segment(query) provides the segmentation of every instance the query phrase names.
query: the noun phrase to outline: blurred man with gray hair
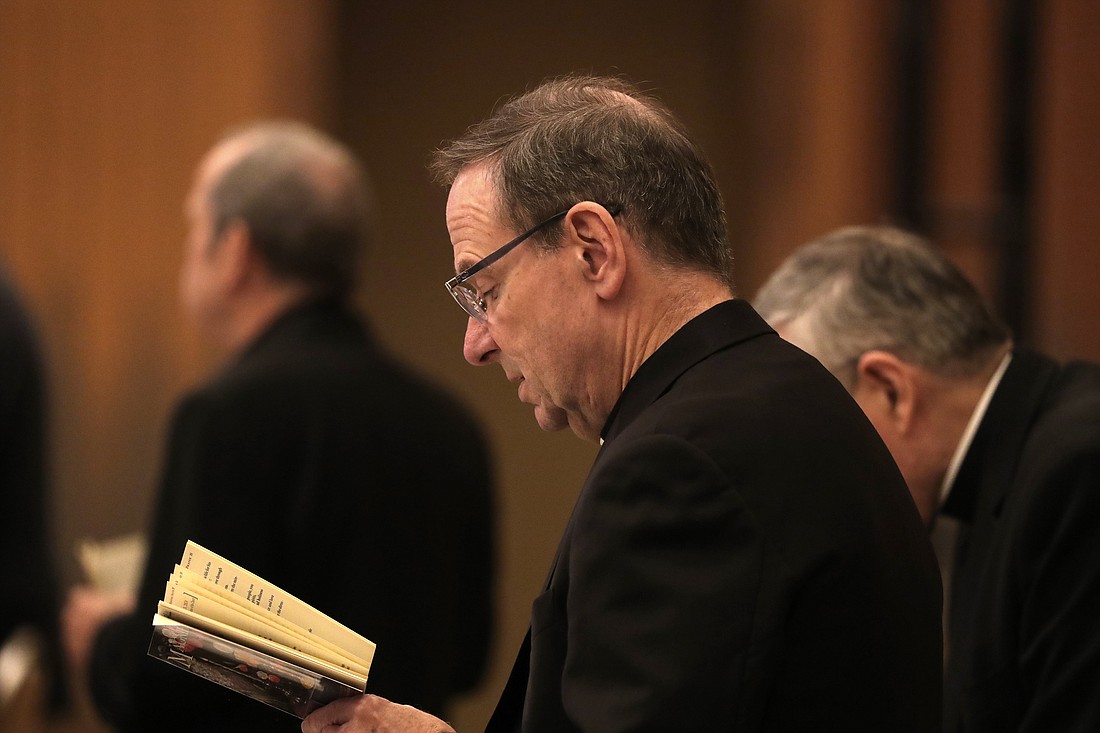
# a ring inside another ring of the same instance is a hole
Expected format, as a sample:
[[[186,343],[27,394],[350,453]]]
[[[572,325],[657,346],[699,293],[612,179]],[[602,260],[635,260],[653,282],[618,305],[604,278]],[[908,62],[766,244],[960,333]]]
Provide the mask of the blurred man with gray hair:
[[[68,651],[75,670],[88,680],[97,710],[121,733],[188,731],[292,731],[299,727],[292,717],[147,657],[151,620],[168,574],[189,538],[269,579],[378,643],[379,652],[371,669],[371,690],[404,696],[441,715],[452,695],[473,688],[484,670],[492,621],[493,533],[492,479],[487,446],[479,426],[459,402],[386,353],[353,303],[361,277],[371,210],[366,174],[347,148],[314,128],[290,121],[264,121],[230,133],[214,146],[198,166],[186,207],[189,226],[180,276],[181,301],[201,333],[224,351],[228,363],[180,401],[173,415],[149,539],[149,554],[137,599],[112,599],[88,587],[73,590],[64,616]]]
[[[946,731],[1100,731],[1100,638],[1100,544],[1096,540],[1100,519],[1100,367],[1081,363],[1061,365],[1044,356],[1016,347],[1008,330],[954,265],[921,238],[893,227],[849,227],[805,245],[780,266],[758,293],[753,304],[781,335],[816,356],[846,386],[883,437],[903,473],[922,516],[930,527],[940,513],[961,522],[952,575],[944,706]]]

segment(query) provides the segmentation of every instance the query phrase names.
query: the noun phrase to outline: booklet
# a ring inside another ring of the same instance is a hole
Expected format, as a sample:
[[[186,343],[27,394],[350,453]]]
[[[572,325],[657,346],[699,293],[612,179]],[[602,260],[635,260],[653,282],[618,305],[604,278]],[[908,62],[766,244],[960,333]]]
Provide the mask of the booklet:
[[[153,620],[149,655],[301,718],[335,699],[364,693],[375,644],[271,583],[189,540],[180,563],[175,566]]]

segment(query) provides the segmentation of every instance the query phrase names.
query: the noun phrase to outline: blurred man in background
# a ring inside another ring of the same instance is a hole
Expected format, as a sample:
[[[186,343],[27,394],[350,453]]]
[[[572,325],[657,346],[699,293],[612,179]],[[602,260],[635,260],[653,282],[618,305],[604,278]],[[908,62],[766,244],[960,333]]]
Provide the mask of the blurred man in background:
[[[127,608],[86,588],[73,592],[65,618],[71,659],[88,678],[98,710],[120,731],[297,731],[294,718],[147,657],[151,618],[187,539],[192,539],[278,585],[379,644],[369,689],[409,698],[441,714],[452,695],[475,686],[485,667],[491,624],[493,513],[489,459],[480,430],[462,406],[384,353],[351,306],[369,222],[365,174],[347,150],[315,130],[294,123],[262,123],[224,138],[202,161],[186,207],[190,225],[180,282],[183,304],[202,332],[231,355],[228,365],[180,402],[173,417],[149,541],[149,555],[136,604]]]
[[[783,336],[818,357],[853,394],[889,446],[928,525],[940,514],[957,519],[961,524],[952,572],[945,688],[945,728],[947,732],[1100,731],[1100,541],[1100,367],[1079,363],[1060,365],[1041,355],[1015,347],[1008,330],[951,262],[917,236],[891,227],[853,227],[840,230],[798,249],[771,277],[755,298],[755,306]]]

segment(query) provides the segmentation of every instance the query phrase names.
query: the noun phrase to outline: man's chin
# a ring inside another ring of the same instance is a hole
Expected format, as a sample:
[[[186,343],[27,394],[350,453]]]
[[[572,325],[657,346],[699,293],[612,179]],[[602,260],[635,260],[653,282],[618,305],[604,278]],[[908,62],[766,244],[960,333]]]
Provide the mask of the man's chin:
[[[568,417],[565,411],[558,408],[549,408],[544,405],[540,404],[534,407],[535,419],[542,430],[549,432],[554,432],[562,430],[569,427]]]
[[[586,441],[599,442],[599,436],[595,433],[589,434],[579,429],[583,424],[570,422],[568,413],[558,408],[548,409],[541,405],[535,407],[535,414],[536,420],[542,430],[550,432],[560,431],[569,428],[579,438]]]

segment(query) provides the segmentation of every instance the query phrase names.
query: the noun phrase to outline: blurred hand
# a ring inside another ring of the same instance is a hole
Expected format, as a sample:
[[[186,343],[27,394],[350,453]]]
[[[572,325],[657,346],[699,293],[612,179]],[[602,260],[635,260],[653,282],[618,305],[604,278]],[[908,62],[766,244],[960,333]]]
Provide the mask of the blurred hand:
[[[134,608],[135,602],[133,596],[127,593],[108,593],[89,586],[77,586],[71,590],[62,614],[61,623],[63,640],[67,657],[73,668],[82,676],[87,667],[93,642],[101,627],[113,618],[130,613]]]
[[[442,720],[410,706],[393,703],[383,698],[369,695],[341,699],[319,709],[304,719],[301,728],[304,733],[455,733],[454,729]]]

